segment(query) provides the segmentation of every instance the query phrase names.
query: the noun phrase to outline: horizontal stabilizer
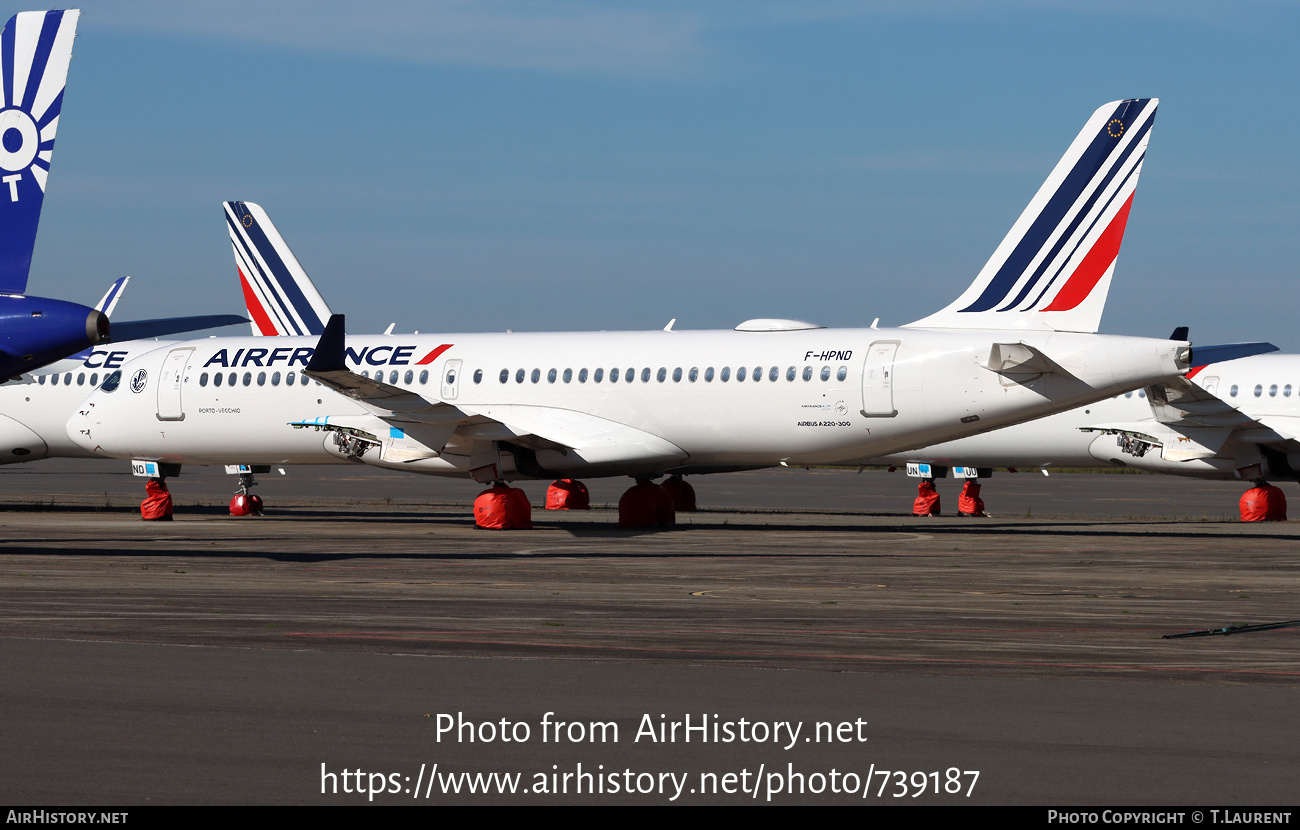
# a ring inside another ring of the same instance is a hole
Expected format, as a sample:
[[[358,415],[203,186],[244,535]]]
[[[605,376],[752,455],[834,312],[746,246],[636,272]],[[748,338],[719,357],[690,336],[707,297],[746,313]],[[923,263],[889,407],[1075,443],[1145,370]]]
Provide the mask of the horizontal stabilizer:
[[[985,368],[1003,375],[1004,379],[1020,383],[1028,382],[1045,374],[1056,374],[1073,378],[1072,374],[1046,356],[1042,351],[1030,345],[1022,343],[994,343],[990,349],[990,354],[985,364]]]
[[[175,334],[246,323],[248,319],[238,315],[206,315],[198,316],[153,319],[110,324],[110,342],[122,342],[132,340],[156,338]]]
[[[1192,347],[1191,366],[1199,367],[1255,355],[1279,351],[1279,347],[1267,342],[1245,342],[1239,343]]]

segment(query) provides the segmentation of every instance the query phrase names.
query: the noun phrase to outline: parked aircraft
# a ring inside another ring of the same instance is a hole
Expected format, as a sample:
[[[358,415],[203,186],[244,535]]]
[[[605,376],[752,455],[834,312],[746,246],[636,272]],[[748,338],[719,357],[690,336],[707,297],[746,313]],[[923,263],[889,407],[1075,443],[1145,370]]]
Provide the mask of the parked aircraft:
[[[858,459],[860,463],[906,466],[911,477],[942,478],[951,470],[960,478],[976,478],[995,467],[1028,468],[1119,466],[1175,475],[1224,480],[1300,480],[1300,354],[1259,354],[1198,367],[1184,376],[1049,417],[985,434],[871,459]]]
[[[320,338],[217,338],[163,348],[123,363],[120,386],[94,391],[67,424],[71,439],[97,455],[170,464],[309,463],[342,458],[395,469],[492,481],[532,477],[691,474],[884,455],[1043,416],[1178,376],[1191,366],[1190,343],[1096,334],[1156,108],[1155,98],[1109,103],[1095,112],[967,292],[941,311],[907,327],[834,330],[791,319],[749,320],[730,331],[671,331],[605,333],[403,335],[345,338],[341,317],[332,318]],[[255,205],[227,203],[237,260],[264,260],[271,275],[283,255],[258,232],[269,223]],[[311,306],[292,301],[282,311],[308,319]]]
[[[121,324],[113,331],[107,313],[71,302],[25,295],[56,134],[59,127],[67,73],[80,11],[21,12],[10,19],[0,34],[0,383],[102,343],[156,336],[242,322],[243,318],[227,315],[150,320]]]

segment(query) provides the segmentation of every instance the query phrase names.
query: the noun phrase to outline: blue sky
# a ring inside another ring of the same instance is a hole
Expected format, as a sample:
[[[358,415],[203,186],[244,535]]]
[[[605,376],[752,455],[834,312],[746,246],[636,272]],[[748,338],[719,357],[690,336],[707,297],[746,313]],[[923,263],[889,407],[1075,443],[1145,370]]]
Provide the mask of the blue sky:
[[[1154,96],[1162,98],[1102,331],[1160,336],[1185,323],[1200,343],[1262,338],[1297,352],[1298,171],[1300,6],[1292,2],[727,2],[288,2],[215,4],[98,2],[83,9],[33,269],[31,291],[91,303],[117,275],[135,277],[116,314],[122,319],[242,309],[219,202],[232,197],[262,203],[350,331],[448,331],[630,329],[731,327],[750,316],[787,316],[838,327],[906,323],[945,305],[967,286],[1093,109],[1112,99]]]

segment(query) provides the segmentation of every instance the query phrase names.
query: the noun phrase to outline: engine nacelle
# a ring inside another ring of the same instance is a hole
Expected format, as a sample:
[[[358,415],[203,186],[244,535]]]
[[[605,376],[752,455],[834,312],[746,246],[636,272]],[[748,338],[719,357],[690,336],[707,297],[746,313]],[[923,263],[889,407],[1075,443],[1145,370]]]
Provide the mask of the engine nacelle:
[[[104,314],[92,308],[65,301],[27,296],[0,296],[0,380],[15,377],[109,340],[109,320]]]

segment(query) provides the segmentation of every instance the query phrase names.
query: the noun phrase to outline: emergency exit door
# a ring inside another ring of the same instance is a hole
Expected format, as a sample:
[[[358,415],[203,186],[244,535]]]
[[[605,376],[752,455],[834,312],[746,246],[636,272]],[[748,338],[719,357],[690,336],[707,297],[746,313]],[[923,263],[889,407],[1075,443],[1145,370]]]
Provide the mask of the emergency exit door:
[[[893,400],[895,358],[900,342],[896,340],[873,342],[869,347],[864,365],[862,383],[862,394],[863,404],[861,414],[868,417],[894,417],[897,413]]]
[[[194,351],[194,347],[180,347],[170,351],[164,361],[158,382],[157,403],[157,419],[165,421],[179,421],[185,418],[182,401],[182,390],[187,364]]]

